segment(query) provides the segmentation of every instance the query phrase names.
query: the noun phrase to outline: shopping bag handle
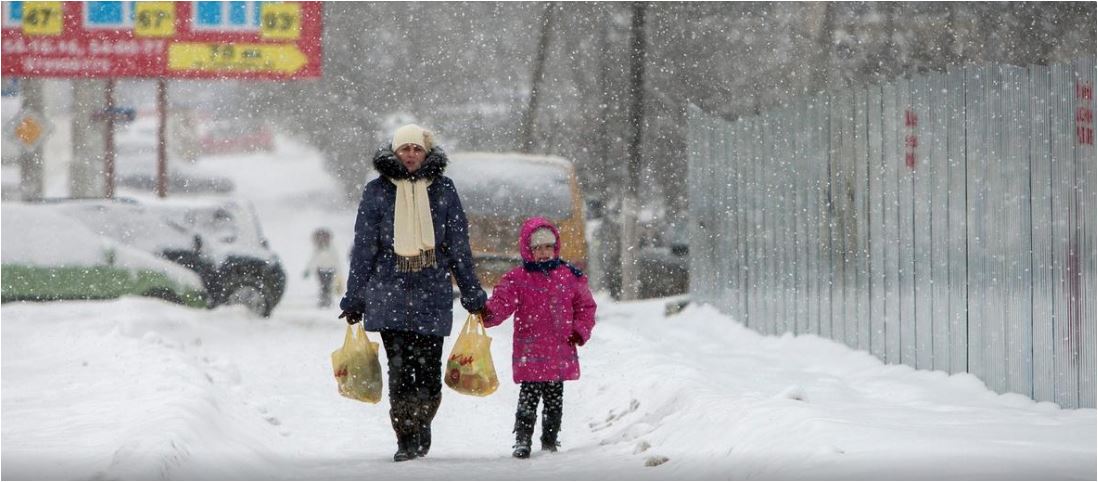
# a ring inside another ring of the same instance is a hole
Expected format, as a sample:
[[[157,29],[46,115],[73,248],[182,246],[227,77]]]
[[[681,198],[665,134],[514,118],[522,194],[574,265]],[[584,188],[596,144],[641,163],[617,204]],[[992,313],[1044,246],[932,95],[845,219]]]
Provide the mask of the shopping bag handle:
[[[353,345],[354,334],[352,325],[347,325],[344,343],[345,347]]]
[[[479,315],[473,314],[469,314],[468,318],[462,331],[464,333],[477,334],[487,336],[486,330],[483,324],[483,320]]]
[[[347,325],[345,337],[344,346],[350,346],[356,337],[355,333],[357,332],[357,338],[363,339],[365,343],[369,343],[370,341],[361,323],[358,323],[354,325]]]

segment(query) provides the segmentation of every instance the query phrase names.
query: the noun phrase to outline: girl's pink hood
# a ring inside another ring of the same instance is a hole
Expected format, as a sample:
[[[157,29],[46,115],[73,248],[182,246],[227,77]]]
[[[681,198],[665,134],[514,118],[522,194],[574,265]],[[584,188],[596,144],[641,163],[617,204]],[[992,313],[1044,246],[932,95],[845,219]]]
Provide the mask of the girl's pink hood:
[[[556,242],[554,248],[554,258],[559,258],[560,250],[560,237],[558,229],[552,222],[545,218],[541,217],[531,217],[526,220],[521,228],[519,240],[519,248],[522,259],[526,262],[530,262],[535,260],[532,250],[529,245],[530,238],[534,231],[542,227],[546,227],[550,229],[556,238]]]

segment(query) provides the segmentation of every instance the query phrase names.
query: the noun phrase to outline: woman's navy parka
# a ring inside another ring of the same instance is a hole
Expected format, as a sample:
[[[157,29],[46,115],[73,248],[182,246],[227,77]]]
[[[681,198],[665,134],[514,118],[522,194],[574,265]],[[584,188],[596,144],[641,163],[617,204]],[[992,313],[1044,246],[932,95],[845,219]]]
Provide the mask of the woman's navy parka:
[[[436,146],[428,154],[421,168],[411,175],[399,161],[391,149],[380,148],[373,158],[374,166],[381,175],[366,184],[358,210],[346,293],[340,303],[341,310],[362,313],[366,331],[394,330],[407,331],[446,337],[451,333],[453,300],[451,278],[452,272],[460,289],[462,306],[471,313],[484,307],[487,297],[476,276],[468,236],[468,222],[452,180],[442,175],[448,160],[444,151]],[[436,246],[436,265],[414,272],[397,272],[395,264],[393,224],[396,188],[386,177],[398,179],[434,179],[428,189]]]

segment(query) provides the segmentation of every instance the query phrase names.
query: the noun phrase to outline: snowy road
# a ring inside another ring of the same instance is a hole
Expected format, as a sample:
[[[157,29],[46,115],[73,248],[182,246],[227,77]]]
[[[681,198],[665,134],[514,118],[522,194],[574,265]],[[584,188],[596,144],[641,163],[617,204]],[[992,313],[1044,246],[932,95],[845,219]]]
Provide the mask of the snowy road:
[[[388,398],[373,406],[338,397],[328,355],[342,342],[343,325],[334,311],[313,309],[313,284],[300,278],[308,253],[308,232],[322,224],[334,228],[337,243],[349,241],[353,213],[334,208],[332,180],[323,173],[315,152],[284,142],[278,156],[246,156],[204,160],[203,165],[236,178],[240,193],[254,201],[273,248],[283,257],[290,283],[286,298],[270,319],[258,319],[235,307],[202,312],[142,297],[100,302],[4,304],[2,308],[2,478],[7,479],[985,479],[1096,479],[1096,410],[1064,410],[1017,395],[990,393],[977,378],[884,365],[869,355],[817,337],[762,337],[707,307],[691,307],[676,316],[664,317],[662,300],[618,304],[602,297],[594,337],[581,351],[582,379],[566,384],[561,452],[518,461],[509,457],[517,386],[510,382],[510,322],[490,332],[502,387],[486,399],[464,396],[445,388],[430,456],[398,465],[390,461],[396,445],[388,421]],[[456,329],[465,316],[459,306],[455,310]]]

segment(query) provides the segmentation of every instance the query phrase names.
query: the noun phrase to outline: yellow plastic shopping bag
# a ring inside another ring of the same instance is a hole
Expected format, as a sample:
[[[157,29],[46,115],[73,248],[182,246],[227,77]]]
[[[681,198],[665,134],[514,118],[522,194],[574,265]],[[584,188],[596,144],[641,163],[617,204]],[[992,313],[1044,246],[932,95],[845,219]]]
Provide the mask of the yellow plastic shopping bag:
[[[458,337],[447,361],[445,381],[449,387],[462,394],[478,396],[488,396],[498,388],[499,383],[491,356],[490,349],[491,338],[487,335],[480,316],[470,314]]]
[[[352,326],[348,325],[343,346],[333,352],[331,356],[334,375],[338,383],[339,393],[345,397],[370,403],[377,403],[381,400],[383,386],[380,363],[378,357],[378,343],[370,341],[361,323]]]

